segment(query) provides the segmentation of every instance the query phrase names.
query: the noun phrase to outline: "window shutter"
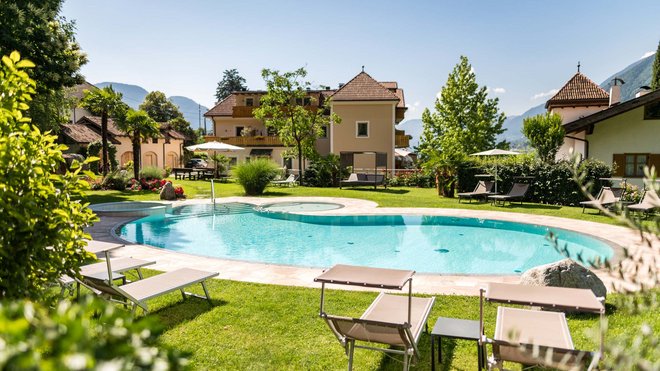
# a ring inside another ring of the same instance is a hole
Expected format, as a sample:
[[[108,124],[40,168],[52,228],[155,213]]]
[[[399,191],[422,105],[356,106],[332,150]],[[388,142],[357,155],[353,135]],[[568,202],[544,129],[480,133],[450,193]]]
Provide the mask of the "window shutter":
[[[614,154],[613,157],[613,166],[615,167],[614,171],[613,176],[621,177],[624,176],[625,172],[625,154]]]
[[[650,169],[651,166],[655,166],[656,174],[656,175],[660,174],[660,154],[650,154],[649,156],[649,160],[648,165]]]

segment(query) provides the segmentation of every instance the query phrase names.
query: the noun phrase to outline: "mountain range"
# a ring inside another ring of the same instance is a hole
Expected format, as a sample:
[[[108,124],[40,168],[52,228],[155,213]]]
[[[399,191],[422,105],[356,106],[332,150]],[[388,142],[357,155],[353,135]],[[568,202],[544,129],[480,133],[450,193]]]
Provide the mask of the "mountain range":
[[[185,96],[171,96],[167,98],[177,106],[182,113],[184,117],[191,125],[192,129],[204,128],[204,118],[202,115],[208,110],[208,108]],[[101,82],[93,85],[100,88],[111,85],[114,90],[122,94],[122,101],[134,109],[137,109],[149,92],[141,87],[136,85],[114,82]],[[207,123],[207,129],[210,129],[210,123]]]
[[[612,82],[615,77],[621,79],[626,83],[621,86],[621,98],[622,102],[632,99],[640,87],[650,84],[652,73],[652,64],[656,55],[652,55],[635,62],[620,71],[613,74],[600,84],[603,89],[609,92]],[[508,116],[502,126],[507,130],[497,139],[501,140],[504,139],[514,144],[514,147],[524,146],[526,141],[521,131],[523,122],[525,118],[537,115],[545,112],[545,101],[543,103],[529,109],[520,115],[516,115]],[[398,124],[396,129],[405,130],[407,134],[412,136],[411,142],[411,148],[418,145],[423,129],[423,124],[421,119],[411,119]]]

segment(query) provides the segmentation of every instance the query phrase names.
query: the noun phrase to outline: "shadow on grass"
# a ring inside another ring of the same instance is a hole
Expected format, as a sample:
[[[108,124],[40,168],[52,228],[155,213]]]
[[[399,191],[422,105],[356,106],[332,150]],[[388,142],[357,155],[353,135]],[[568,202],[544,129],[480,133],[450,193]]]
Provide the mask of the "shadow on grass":
[[[430,369],[432,360],[430,336],[429,334],[423,334],[417,346],[420,353],[420,358],[416,363],[416,369]],[[445,338],[442,342],[442,363],[436,363],[436,370],[455,370],[456,368],[452,366],[452,361],[454,357],[454,353],[456,346],[456,340]],[[383,371],[388,370],[400,370],[402,366],[403,356],[389,353],[383,353],[378,369]],[[436,346],[435,353],[436,361],[438,356],[437,349],[437,343],[438,339],[436,339]],[[390,349],[402,349],[398,347],[393,347]],[[475,369],[477,362],[475,358]]]
[[[536,204],[524,203],[521,205],[520,203],[516,203],[510,204],[510,203],[503,206],[501,205],[497,205],[498,208],[507,209],[516,209],[539,210],[558,210],[563,207],[558,205],[540,204]]]
[[[216,307],[220,307],[228,304],[227,301],[219,299],[211,299],[212,305],[205,299],[194,297],[189,297],[184,300],[182,298],[177,302],[156,311],[149,313],[152,315],[158,317],[162,325],[167,328],[172,328],[190,321],[206,312],[213,311]]]
[[[409,190],[405,189],[384,189],[362,188],[347,188],[345,187],[341,189],[344,190],[350,190],[360,192],[378,193],[387,194],[406,194],[410,192]]]

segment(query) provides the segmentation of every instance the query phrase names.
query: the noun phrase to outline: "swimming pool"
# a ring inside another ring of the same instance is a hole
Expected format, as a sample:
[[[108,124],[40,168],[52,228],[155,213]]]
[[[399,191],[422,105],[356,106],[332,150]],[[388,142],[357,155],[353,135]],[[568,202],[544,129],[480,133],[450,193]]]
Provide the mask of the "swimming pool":
[[[125,240],[190,254],[247,261],[310,267],[329,267],[338,263],[388,268],[411,269],[421,272],[451,274],[518,274],[532,267],[564,259],[546,238],[548,227],[528,224],[471,218],[413,215],[352,215],[344,216],[310,215],[257,211],[252,205],[235,203],[211,205],[190,205],[172,209],[172,214],[149,216],[129,223],[121,227],[118,235]],[[574,259],[580,253],[584,261],[599,257],[609,259],[613,254],[611,247],[604,241],[572,231],[552,229],[558,235],[560,247],[566,245]]]

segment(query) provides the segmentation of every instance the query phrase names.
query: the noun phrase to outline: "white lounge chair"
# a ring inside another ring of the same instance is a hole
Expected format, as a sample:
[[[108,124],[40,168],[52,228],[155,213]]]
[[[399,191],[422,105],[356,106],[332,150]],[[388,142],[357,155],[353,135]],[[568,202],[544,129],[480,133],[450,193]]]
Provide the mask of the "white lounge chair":
[[[274,185],[285,186],[295,186],[297,182],[297,176],[293,174],[290,174],[286,179],[282,180],[277,180],[270,182]]]
[[[611,207],[621,200],[625,192],[625,188],[607,187],[602,187],[598,195],[595,200],[583,201],[579,204],[583,206],[582,212],[584,213],[586,207],[593,208],[597,208],[600,206],[604,208],[608,208]]]

